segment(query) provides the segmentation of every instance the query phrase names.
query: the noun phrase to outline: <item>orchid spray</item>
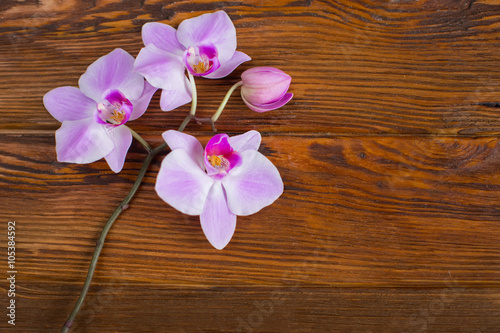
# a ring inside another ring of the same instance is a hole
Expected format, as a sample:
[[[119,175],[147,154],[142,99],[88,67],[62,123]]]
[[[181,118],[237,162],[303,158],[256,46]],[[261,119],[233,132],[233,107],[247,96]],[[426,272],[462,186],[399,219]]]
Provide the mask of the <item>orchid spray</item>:
[[[212,79],[225,77],[241,64],[251,59],[247,55],[236,50],[236,30],[228,15],[223,10],[182,21],[177,30],[168,25],[154,22],[145,24],[142,30],[144,47],[135,59],[123,49],[116,49],[95,61],[80,78],[78,87],[58,87],[46,93],[42,101],[50,114],[63,124],[56,132],[56,149],[58,162],[89,163],[104,158],[113,172],[121,172],[133,137],[142,144],[147,154],[131,190],[111,215],[100,234],[82,291],[61,332],[68,332],[85,299],[107,234],[118,217],[128,206],[140,185],[149,166],[156,155],[168,147],[171,151],[163,160],[156,182],[155,191],[166,203],[183,213],[200,216],[200,224],[209,243],[218,250],[225,248],[235,232],[237,215],[250,215],[273,203],[283,192],[283,182],[277,168],[258,151],[261,141],[261,134],[254,130],[239,135],[215,134],[204,148],[196,138],[182,132],[192,119],[200,123],[209,123],[215,133],[215,125],[232,93],[241,86],[241,98],[252,111],[263,112],[276,109],[286,104],[293,96],[288,90],[292,78],[280,70],[270,67],[255,67],[244,72],[240,81],[232,86],[211,118],[196,118],[197,94],[194,77],[199,76]],[[178,129],[165,131],[162,136],[165,142],[154,148],[127,124],[142,116],[147,109],[153,94],[161,88],[160,108],[165,112],[191,102],[190,111]]]

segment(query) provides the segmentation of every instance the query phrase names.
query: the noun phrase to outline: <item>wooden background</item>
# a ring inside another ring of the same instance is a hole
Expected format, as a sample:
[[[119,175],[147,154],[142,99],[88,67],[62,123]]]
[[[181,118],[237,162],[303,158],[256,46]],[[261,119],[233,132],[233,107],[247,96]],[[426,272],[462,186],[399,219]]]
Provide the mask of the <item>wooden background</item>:
[[[348,0],[316,1],[278,0],[271,1],[49,0],[1,0],[0,5],[0,198],[2,282],[0,289],[3,312],[7,307],[6,258],[7,221],[16,220],[17,262],[16,327],[8,326],[5,314],[1,314],[0,331],[55,332],[60,329],[80,293],[98,235],[109,216],[130,189],[146,153],[134,141],[122,173],[114,174],[103,160],[86,165],[60,163],[56,161],[54,133],[60,124],[44,109],[41,96],[57,86],[75,85],[89,64],[119,46],[135,56],[142,46],[140,31],[144,22],[159,21],[177,27],[182,20],[224,8],[236,25],[239,49],[253,58],[223,80],[198,79],[199,116],[210,116],[242,71],[253,66],[275,66],[292,75],[293,100],[283,108],[262,115],[249,111],[236,93],[217,124],[220,133],[238,134],[255,128],[264,135],[261,150],[279,169],[285,184],[285,192],[276,203],[251,216],[238,218],[237,231],[225,250],[215,251],[203,236],[198,217],[185,216],[166,205],[154,192],[154,184],[163,154],[154,161],[129,209],[122,214],[108,235],[88,297],[74,325],[74,332],[500,332],[500,7],[497,0]],[[129,125],[156,146],[163,131],[177,128],[189,109],[189,104],[169,113],[161,112],[157,93],[145,115]],[[211,134],[209,126],[192,123],[185,130],[206,142]]]

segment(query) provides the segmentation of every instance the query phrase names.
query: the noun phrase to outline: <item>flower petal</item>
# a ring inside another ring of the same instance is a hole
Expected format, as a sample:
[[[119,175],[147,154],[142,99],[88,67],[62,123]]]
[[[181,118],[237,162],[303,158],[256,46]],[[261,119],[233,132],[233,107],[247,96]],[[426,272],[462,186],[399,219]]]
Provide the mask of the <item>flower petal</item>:
[[[269,205],[275,201],[283,192],[283,183],[279,173],[275,166],[263,155],[256,151],[248,150],[241,153],[243,162],[240,166],[235,168],[221,180],[226,191],[229,209],[233,213],[237,215],[249,215],[257,212],[264,207]]]
[[[146,47],[141,49],[135,63],[135,70],[142,74],[152,86],[163,89],[160,103],[162,110],[169,111],[178,107],[191,101],[191,94],[189,82],[186,77],[184,65],[182,59],[182,55],[179,57],[175,54],[164,51],[151,44]]]
[[[293,97],[293,93],[286,93],[283,97],[283,98],[278,101],[272,103],[260,105],[254,105],[248,102],[243,96],[244,95],[241,96],[245,104],[252,110],[260,113],[269,111],[274,110],[281,107],[290,101]]]
[[[204,151],[202,146],[200,142],[194,137],[190,135],[174,130],[168,130],[161,135],[172,151],[173,150],[180,149],[185,150],[190,157],[199,165],[200,169],[203,169],[204,165],[203,158]]]
[[[93,162],[102,158],[109,154],[113,148],[113,142],[109,137],[104,126],[96,123],[93,118],[82,120],[63,122],[61,128],[56,131],[56,149],[58,161],[63,162],[68,162],[84,164]]]
[[[204,77],[212,79],[216,79],[224,77],[228,75],[242,63],[251,60],[249,56],[242,52],[236,51],[231,59],[222,63],[220,68],[209,74],[204,76]]]
[[[90,118],[96,110],[96,101],[93,100],[84,95],[78,88],[66,86],[53,89],[44,95],[43,102],[45,107],[54,118],[61,122],[78,120]]]
[[[147,44],[149,45],[141,49],[135,61],[134,68],[135,70],[143,75],[150,84],[158,88],[167,89],[171,89],[180,83],[178,78],[184,76],[184,65],[182,59],[182,55],[179,56],[173,53],[162,50],[152,44]]]
[[[221,64],[231,59],[236,49],[236,31],[234,25],[228,15],[223,11],[219,11],[212,13],[204,14],[200,16],[185,20],[181,22],[177,30],[177,40],[185,47],[214,44],[218,51],[218,56]]]
[[[200,216],[200,220],[203,231],[209,242],[217,249],[221,250],[229,243],[234,233],[236,226],[236,215],[229,211],[223,187],[220,182],[215,182],[211,188],[207,198],[203,212]]]
[[[187,78],[185,78],[185,82],[183,87],[182,83],[177,86],[177,89],[167,90],[163,88],[160,99],[160,106],[161,110],[166,111],[170,111],[190,102],[192,100],[192,96],[190,90],[188,88],[189,84]]]
[[[271,89],[276,86],[280,87],[279,91],[287,91],[291,82],[291,77],[280,69],[273,67],[253,67],[246,70],[241,74],[241,76],[244,86],[252,88],[256,88]],[[282,93],[278,95],[284,95]]]
[[[161,23],[157,22],[150,22],[143,25],[142,30],[142,37],[145,47],[149,44],[153,44],[160,49],[171,53],[175,53],[182,57],[182,55],[185,49],[177,40],[176,31],[174,28],[166,24]]]
[[[259,132],[254,130],[252,130],[243,134],[230,137],[228,138],[229,143],[234,150],[240,153],[247,150],[258,150],[261,142],[261,136]]]
[[[193,215],[200,215],[203,211],[209,191],[214,181],[201,169],[197,162],[192,159],[184,149],[176,149],[167,155],[162,162],[157,178],[155,189],[159,197],[174,208],[186,214]]]
[[[108,133],[109,137],[113,142],[114,148],[105,158],[112,171],[116,173],[120,172],[122,169],[125,161],[126,155],[131,145],[132,141],[132,135],[128,128],[123,126],[113,127]]]
[[[157,90],[157,88],[152,86],[150,83],[145,80],[144,81],[144,89],[142,94],[140,98],[136,100],[132,101],[133,106],[133,110],[129,120],[134,120],[142,116],[147,109],[150,103],[152,97]]]
[[[79,82],[80,90],[87,96],[98,102],[102,100],[102,94],[109,89],[118,89],[125,95],[127,99],[132,100],[138,99],[141,95],[144,88],[143,78],[139,73],[135,72],[133,67],[134,63],[134,58],[124,50],[118,48],[97,60],[88,67],[86,72],[80,77]]]

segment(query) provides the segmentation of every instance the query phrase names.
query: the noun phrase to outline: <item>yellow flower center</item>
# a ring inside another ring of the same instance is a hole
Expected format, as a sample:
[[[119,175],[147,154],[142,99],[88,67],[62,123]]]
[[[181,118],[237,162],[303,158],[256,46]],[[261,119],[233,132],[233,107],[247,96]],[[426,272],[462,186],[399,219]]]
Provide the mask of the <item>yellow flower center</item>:
[[[211,65],[206,63],[206,62],[202,60],[197,63],[198,64],[193,64],[192,67],[194,72],[198,74],[202,74],[207,72],[207,71],[211,69],[212,66]]]
[[[126,116],[125,112],[124,111],[117,108],[115,108],[112,112],[110,118],[109,116],[108,122],[115,124],[119,124],[123,121]]]
[[[214,168],[219,169],[224,168],[228,168],[230,163],[229,162],[227,159],[220,155],[208,155],[207,158],[209,162]]]

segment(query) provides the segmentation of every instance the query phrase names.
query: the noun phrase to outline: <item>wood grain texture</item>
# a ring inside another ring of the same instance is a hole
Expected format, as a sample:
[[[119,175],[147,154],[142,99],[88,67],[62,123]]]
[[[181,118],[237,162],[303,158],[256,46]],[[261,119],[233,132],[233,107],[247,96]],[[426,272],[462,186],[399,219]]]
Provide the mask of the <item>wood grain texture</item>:
[[[77,85],[78,79],[90,63],[119,46],[135,56],[142,46],[140,32],[142,24],[154,20],[177,26],[183,19],[223,8],[234,21],[238,36],[238,49],[251,55],[254,60],[244,65],[224,81],[201,80],[200,114],[210,116],[231,83],[236,82],[241,71],[252,66],[271,65],[282,69],[293,77],[292,91],[296,94],[293,100],[285,109],[264,115],[249,112],[236,94],[219,123],[220,128],[242,131],[254,127],[266,132],[309,132],[312,127],[315,132],[345,134],[356,133],[497,135],[500,131],[498,104],[499,78],[498,60],[500,8],[487,2],[445,1],[409,1],[404,3],[380,1],[277,1],[272,4],[260,1],[230,3],[206,1],[166,3],[162,1],[73,1],[60,4],[56,1],[4,3],[0,23],[0,53],[2,57],[0,92],[0,111],[5,119],[0,129],[55,129],[58,123],[42,108],[41,99],[48,90],[63,85]],[[134,124],[138,131],[158,134],[165,129],[165,124],[179,124],[189,106],[167,114],[160,111],[156,97],[147,116]]]
[[[276,203],[249,217],[238,217],[237,231],[226,250],[214,250],[202,234],[198,217],[182,215],[164,203],[154,192],[154,185],[164,152],[153,162],[138,193],[108,234],[88,298],[74,325],[74,332],[495,332],[500,328],[500,103],[499,86],[500,6],[494,0],[466,1],[437,0],[417,1],[324,0],[320,1],[263,1],[59,0],[1,0],[0,11],[0,222],[16,220],[17,292],[18,315],[16,328],[0,320],[0,331],[55,332],[62,326],[81,290],[96,241],[106,220],[131,187],[146,154],[135,141],[121,173],[112,173],[104,160],[85,165],[58,163],[56,158],[54,132],[60,125],[43,107],[43,94],[58,86],[77,86],[78,79],[92,61],[120,46],[135,56],[143,46],[140,34],[143,23],[157,21],[177,26],[182,20],[223,8],[235,23],[239,49],[254,58],[222,80],[198,79],[199,116],[210,116],[230,87],[245,69],[255,66],[275,66],[292,75],[293,100],[281,109],[261,114],[248,110],[236,92],[216,125],[220,132],[238,134],[255,128],[263,134],[262,152],[276,165],[283,178],[286,190]],[[189,109],[189,104],[171,112],[161,112],[157,92],[146,114],[129,125],[154,145],[160,145],[162,131],[179,127]],[[209,126],[190,123],[186,131],[206,143],[211,135]],[[0,300],[6,300],[7,288],[0,284]],[[0,248],[8,246],[5,237],[0,237]],[[1,251],[0,260],[6,261],[5,251]]]
[[[286,288],[249,288],[165,289],[164,285],[147,284],[143,285],[123,284],[121,275],[117,271],[107,283],[96,281],[89,295],[89,301],[82,309],[82,318],[74,324],[74,332],[129,332],[131,327],[141,327],[136,331],[147,332],[163,331],[174,332],[325,332],[448,332],[458,326],[462,332],[478,331],[494,333],[500,324],[500,317],[497,312],[500,296],[498,289],[486,288],[463,288],[455,285],[452,278],[431,289],[399,288],[338,288],[334,290],[327,288],[301,288],[299,293],[294,285]],[[37,284],[24,291],[20,303],[22,307],[31,311],[38,317],[47,318],[47,324],[41,329],[34,329],[29,322],[21,319],[20,326],[24,332],[55,331],[58,327],[53,324],[59,320],[58,313],[70,311],[72,288],[58,284]]]
[[[500,232],[500,212],[499,141],[490,139],[417,138],[402,140],[395,138],[314,138],[270,137],[264,139],[261,151],[278,166],[285,184],[285,193],[276,203],[249,217],[239,217],[237,230],[229,246],[223,252],[212,249],[201,231],[198,218],[183,215],[162,202],[152,189],[161,160],[157,160],[147,177],[145,185],[112,230],[101,259],[97,276],[121,266],[125,280],[211,287],[237,285],[281,285],[285,282],[296,281],[311,286],[336,286],[340,285],[429,286],[451,276],[468,286],[484,286],[499,285],[500,250],[497,237]],[[140,166],[141,152],[132,153],[122,173],[114,175],[103,161],[87,166],[75,166],[54,162],[52,138],[29,135],[27,141],[36,140],[36,146],[20,145],[25,136],[4,139],[2,157],[13,151],[23,151],[32,158],[12,154],[2,160],[2,190],[4,207],[0,215],[4,219],[15,219],[21,205],[30,207],[19,224],[19,248],[24,279],[51,282],[62,278],[76,282],[84,275],[100,229],[115,207],[127,193],[133,178]],[[45,267],[53,273],[42,277],[37,273]]]

